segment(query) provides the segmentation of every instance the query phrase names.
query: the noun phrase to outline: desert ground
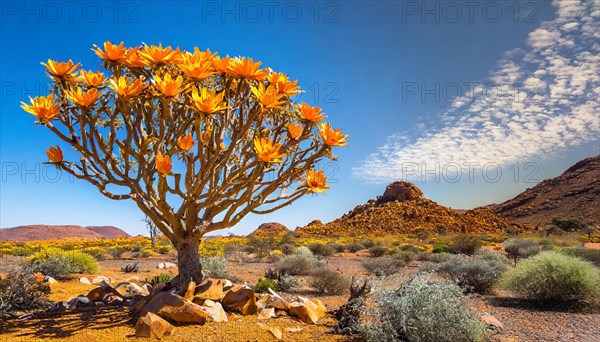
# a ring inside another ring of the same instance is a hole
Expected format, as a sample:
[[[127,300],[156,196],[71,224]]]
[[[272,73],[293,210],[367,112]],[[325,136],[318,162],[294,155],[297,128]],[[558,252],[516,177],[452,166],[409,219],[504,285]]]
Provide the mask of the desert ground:
[[[485,337],[490,341],[596,341],[600,333],[600,313],[575,311],[567,308],[546,307],[525,302],[507,291],[494,287],[489,293],[469,295],[468,306],[480,315],[491,315],[501,323],[502,329],[487,329]],[[254,315],[244,316],[228,312],[228,323],[208,322],[202,325],[186,324],[177,324],[173,335],[163,338],[174,341],[274,341],[278,340],[274,331],[281,332],[280,339],[286,341],[347,341],[358,340],[355,336],[340,335],[328,332],[338,323],[331,313],[348,301],[348,294],[330,295],[320,293],[310,286],[310,276],[298,276],[299,283],[292,291],[280,294],[285,298],[292,298],[297,295],[320,299],[330,313],[315,324],[306,324],[293,317],[282,317],[260,320]],[[42,311],[34,315],[22,318],[14,317],[2,321],[0,340],[5,341],[53,340],[70,341],[115,341],[146,340],[135,336],[134,325],[129,314],[129,308],[122,306],[107,306],[58,311]],[[118,258],[109,257],[99,261],[99,269],[93,274],[72,274],[69,278],[50,285],[49,299],[53,302],[67,301],[77,295],[85,295],[99,285],[81,283],[80,277],[92,279],[98,275],[109,278],[112,285],[125,281],[140,283],[160,274],[177,275],[177,268],[159,269],[158,265],[165,262],[176,263],[177,259],[174,249],[164,254],[155,253],[143,258],[132,252],[127,252]],[[235,281],[253,286],[265,276],[265,271],[276,266],[277,262],[271,258],[260,258],[255,253],[237,252],[226,257],[227,272],[235,277]],[[320,257],[320,261],[327,267],[358,279],[370,278],[376,282],[379,278],[362,266],[365,261],[376,259],[365,247],[353,253],[346,251]],[[398,277],[409,279],[432,262],[418,259],[427,259],[422,257],[405,263],[396,270]],[[4,255],[0,264],[0,273],[3,277],[16,267],[26,261],[28,257]],[[227,238],[206,240],[205,246],[214,249],[216,245],[227,245]],[[491,243],[481,247],[495,253],[503,253],[500,243]],[[126,273],[121,269],[131,263],[138,263],[140,267],[138,272]],[[571,238],[562,240],[554,239],[557,244],[568,245],[576,242]],[[427,242],[412,241],[427,253]],[[599,243],[584,243],[586,248],[599,249]],[[383,240],[374,239],[375,244],[385,244]],[[389,246],[390,251],[399,242],[392,242]],[[399,237],[398,241],[406,241],[410,237]],[[87,244],[86,240],[73,243],[81,245]],[[133,239],[139,244],[140,237]],[[149,243],[149,239],[144,239],[143,243]]]

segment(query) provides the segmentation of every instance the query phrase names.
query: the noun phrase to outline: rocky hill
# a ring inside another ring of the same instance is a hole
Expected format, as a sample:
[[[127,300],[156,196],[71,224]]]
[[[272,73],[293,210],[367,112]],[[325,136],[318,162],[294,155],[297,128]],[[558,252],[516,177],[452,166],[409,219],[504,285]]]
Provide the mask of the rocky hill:
[[[25,241],[46,240],[66,238],[96,239],[107,238],[113,238],[119,236],[131,237],[126,232],[116,227],[108,226],[85,227],[74,225],[26,225],[10,228],[4,228],[0,229],[0,241]]]
[[[498,215],[492,210],[485,208],[479,208],[460,212],[450,208],[442,206],[433,201],[424,198],[421,190],[411,183],[403,182],[395,182],[387,186],[383,195],[374,200],[370,200],[365,204],[358,206],[340,218],[326,224],[312,222],[308,225],[297,229],[298,233],[306,235],[331,235],[336,236],[345,235],[353,232],[372,235],[381,234],[399,234],[410,233],[419,229],[424,229],[435,232],[473,233],[496,232],[504,232],[509,226],[513,226],[520,231],[531,228],[524,225],[515,224],[509,220]]]
[[[247,236],[261,237],[259,238],[270,237],[280,237],[286,234],[291,232],[287,227],[279,223],[273,222],[268,223],[263,223],[256,229],[251,233]]]
[[[572,218],[600,223],[600,155],[582,160],[568,169],[560,176],[545,180],[533,187],[528,189],[514,198],[505,202],[488,206],[500,214],[517,222],[543,227],[549,223],[553,217]]]

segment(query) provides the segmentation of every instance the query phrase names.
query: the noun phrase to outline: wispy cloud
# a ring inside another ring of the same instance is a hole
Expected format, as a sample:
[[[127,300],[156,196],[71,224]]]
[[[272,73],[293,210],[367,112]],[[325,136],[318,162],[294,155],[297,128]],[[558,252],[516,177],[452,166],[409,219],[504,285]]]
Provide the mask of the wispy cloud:
[[[422,136],[410,142],[402,132],[391,136],[387,142],[354,169],[354,176],[363,179],[373,181],[421,177],[419,173],[411,172],[411,177],[406,177],[406,165],[425,165],[428,169],[435,165],[455,164],[482,167],[489,164],[504,165],[525,159],[546,156],[557,151],[599,138],[600,126],[600,78],[599,74],[600,54],[598,23],[600,16],[600,3],[596,1],[555,0],[556,16],[554,20],[544,22],[527,37],[527,48],[507,51],[495,70],[491,72],[486,87],[474,87],[470,93],[455,99],[442,115],[444,127],[435,131],[424,132]]]

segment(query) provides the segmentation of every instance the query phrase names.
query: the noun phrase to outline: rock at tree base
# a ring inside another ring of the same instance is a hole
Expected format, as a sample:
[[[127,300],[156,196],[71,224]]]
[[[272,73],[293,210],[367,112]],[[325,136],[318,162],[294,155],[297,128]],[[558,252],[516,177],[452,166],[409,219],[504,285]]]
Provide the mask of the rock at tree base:
[[[199,323],[205,323],[210,316],[198,305],[174,293],[166,292],[160,292],[151,299],[144,307],[141,313],[142,316],[149,312],[154,313],[162,317],[171,319],[178,322]]]
[[[216,322],[227,322],[228,320],[227,315],[222,306],[221,303],[215,302],[211,300],[206,299],[201,307],[209,316],[211,321]]]
[[[325,316],[326,312],[326,309],[324,305],[320,300],[316,299],[309,299],[301,297],[298,297],[298,301],[290,303],[289,311],[290,315],[294,316],[298,318],[305,323],[310,324],[316,324],[319,319]]]
[[[275,317],[275,308],[262,308],[264,309],[259,310],[257,314],[259,320],[263,320]]]
[[[137,322],[135,326],[135,336],[138,337],[152,338],[156,338],[160,339],[164,336],[170,336],[174,331],[175,327],[168,322],[162,318],[150,312],[147,313],[147,314],[140,318]]]
[[[203,299],[209,299],[215,301],[220,300],[223,296],[224,289],[226,284],[226,280],[222,279],[209,278],[205,278],[201,283],[196,286],[195,290],[195,294],[194,298]]]
[[[239,285],[234,285],[231,289],[227,291],[221,300],[223,307],[226,311],[235,311],[239,312],[243,315],[249,315],[257,313],[257,306],[255,300],[255,295],[254,290],[247,286]]]
[[[191,301],[194,299],[194,294],[196,286],[196,284],[194,281],[190,281],[186,290],[183,297]]]
[[[81,277],[80,280],[81,283],[86,284],[91,284],[90,280],[89,279],[85,277]]]

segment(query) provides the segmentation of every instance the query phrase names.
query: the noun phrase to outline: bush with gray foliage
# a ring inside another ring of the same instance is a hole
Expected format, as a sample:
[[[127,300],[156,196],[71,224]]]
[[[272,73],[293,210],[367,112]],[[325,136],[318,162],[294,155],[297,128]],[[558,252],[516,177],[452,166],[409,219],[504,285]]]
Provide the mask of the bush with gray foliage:
[[[436,342],[481,341],[485,327],[467,306],[461,289],[456,284],[429,281],[425,275],[420,275],[396,288],[380,287],[373,297],[377,304],[367,310],[361,327],[362,339],[366,341],[373,341],[380,342],[387,341]]]

